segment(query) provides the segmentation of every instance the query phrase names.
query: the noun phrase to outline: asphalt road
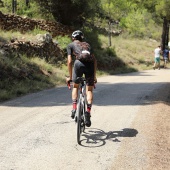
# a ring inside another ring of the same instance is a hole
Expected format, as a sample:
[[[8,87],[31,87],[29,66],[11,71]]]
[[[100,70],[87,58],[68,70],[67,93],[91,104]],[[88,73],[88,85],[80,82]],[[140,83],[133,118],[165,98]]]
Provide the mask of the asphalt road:
[[[170,89],[170,69],[163,69],[159,70],[152,70],[134,73],[102,77],[98,78],[98,83],[94,92],[94,103],[92,109],[92,126],[86,129],[81,139],[81,146],[76,143],[76,125],[70,117],[71,105],[71,91],[66,87],[59,87],[32,94],[6,102],[0,104],[0,170],[111,170],[115,169],[120,170],[136,170],[149,169],[150,161],[147,156],[151,151],[149,148],[151,144],[148,141],[150,137],[147,127],[152,124],[152,117],[148,116],[152,108],[150,108],[153,104],[166,103],[167,107],[167,99],[170,98],[170,90],[161,90],[167,87]],[[166,167],[170,168],[169,163]]]

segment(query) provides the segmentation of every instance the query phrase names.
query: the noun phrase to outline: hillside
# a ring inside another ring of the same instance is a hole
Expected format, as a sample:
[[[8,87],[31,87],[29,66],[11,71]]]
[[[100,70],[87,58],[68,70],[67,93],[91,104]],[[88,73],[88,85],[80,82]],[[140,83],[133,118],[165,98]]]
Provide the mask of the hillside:
[[[52,38],[57,35],[60,36],[66,36],[71,32],[71,28],[65,26],[59,23],[53,22],[48,22],[44,20],[35,20],[27,18],[23,18],[19,16],[10,14],[4,14],[0,11],[0,27],[1,31],[0,40],[0,80],[1,78],[0,85],[1,92],[0,95],[0,102],[14,97],[33,92],[47,88],[53,87],[56,85],[64,83],[64,71],[61,71],[58,67],[62,65],[63,61],[65,64],[65,57],[63,49],[61,49],[56,41]]]
[[[0,102],[14,97],[52,87],[65,83],[65,74],[67,74],[65,63],[66,63],[66,56],[65,49],[66,45],[69,41],[70,32],[74,29],[59,23],[49,22],[42,20],[36,20],[8,14],[6,15],[0,12],[0,28],[2,33],[0,37],[0,73],[1,71],[0,80],[1,78],[0,87],[1,91],[0,96]],[[95,49],[96,56],[98,61],[98,75],[107,74],[116,74],[146,69],[150,69],[153,61],[152,54],[153,49],[157,46],[158,42],[152,40],[126,39],[121,36],[116,37],[112,37],[112,47],[107,47],[108,40],[106,36],[98,34],[98,41],[100,41],[101,46]],[[57,41],[62,39],[61,43]],[[65,47],[61,47],[63,43]],[[96,42],[91,42],[96,45]]]

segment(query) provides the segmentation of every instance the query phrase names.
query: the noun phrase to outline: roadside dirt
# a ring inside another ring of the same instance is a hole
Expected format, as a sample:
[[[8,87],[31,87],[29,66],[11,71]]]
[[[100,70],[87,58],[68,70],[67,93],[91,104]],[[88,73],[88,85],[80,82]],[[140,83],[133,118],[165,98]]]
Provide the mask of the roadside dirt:
[[[117,164],[113,164],[112,170],[116,169],[121,170],[170,170],[170,133],[169,135],[170,127],[170,89],[167,84],[161,91],[158,91],[150,97],[148,97],[137,115],[138,115],[132,125],[132,127],[138,131],[136,138],[129,138],[122,142],[123,144],[120,150],[118,151],[117,160],[113,161]],[[161,96],[162,92],[166,96]],[[145,104],[149,103],[149,105]]]

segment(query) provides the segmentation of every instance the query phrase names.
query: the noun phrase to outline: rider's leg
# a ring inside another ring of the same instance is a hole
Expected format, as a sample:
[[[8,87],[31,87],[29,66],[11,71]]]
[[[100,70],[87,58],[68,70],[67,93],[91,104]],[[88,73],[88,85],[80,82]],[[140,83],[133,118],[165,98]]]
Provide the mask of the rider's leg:
[[[86,80],[87,85],[86,88],[87,104],[87,109],[85,113],[85,125],[88,127],[92,126],[91,125],[91,119],[90,121],[91,113],[90,115],[93,99],[93,94],[94,78],[94,63],[86,63],[85,66],[84,72]]]
[[[77,77],[81,77],[82,76],[82,72],[80,68],[81,68],[80,65],[81,64],[80,61],[76,60],[74,64],[73,71],[72,79],[73,81],[72,97],[73,109],[71,115],[72,118],[76,117],[75,116],[76,111],[77,107],[78,90],[79,84],[75,83],[77,79]]]
[[[72,96],[72,100],[77,100],[78,94],[78,92],[79,84],[74,83],[73,85]]]
[[[87,127],[90,127],[91,125],[91,119],[90,121],[91,113],[90,115],[93,100],[93,86],[87,86],[86,89],[87,103],[87,109],[85,113],[85,123]]]
[[[90,113],[92,105],[93,99],[93,86],[87,86],[86,90],[87,98],[87,112],[89,112]]]
[[[71,115],[72,118],[74,119],[77,107],[77,101],[78,93],[78,89],[79,85],[74,83],[73,85],[72,96],[72,101],[73,109]]]

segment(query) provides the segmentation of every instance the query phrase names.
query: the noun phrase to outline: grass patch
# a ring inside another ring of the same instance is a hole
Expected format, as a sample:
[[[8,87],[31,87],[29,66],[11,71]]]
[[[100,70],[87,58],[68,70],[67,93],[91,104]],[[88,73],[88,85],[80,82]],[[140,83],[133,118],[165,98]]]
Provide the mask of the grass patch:
[[[36,57],[34,58],[29,59],[25,56],[20,56],[12,55],[6,56],[0,55],[0,69],[1,73],[0,80],[0,101],[2,101],[10,99],[30,93],[53,87],[59,85],[64,84],[65,80],[65,72],[57,68],[53,65],[47,63],[42,59]]]
[[[66,49],[67,45],[71,42],[71,38],[67,36],[56,36],[54,39],[58,44],[61,49],[64,50]]]
[[[117,68],[114,69],[110,71],[110,69],[109,68],[109,72],[115,72],[115,69],[121,72],[121,73],[125,71],[123,70],[130,71],[138,71],[150,69],[152,68],[154,59],[154,54],[153,52],[159,43],[150,39],[127,39],[123,38],[120,36],[116,37],[112,37],[112,46],[110,47],[109,48],[114,49],[114,55],[112,55],[112,58],[115,57],[121,61],[126,65],[124,66],[122,65],[121,67]],[[99,37],[102,42],[102,47],[106,49],[108,48],[108,42],[108,37],[101,35],[99,35]],[[99,52],[102,56],[100,57],[106,61],[107,59],[104,59],[103,54]],[[106,55],[104,56],[107,58]]]
[[[14,31],[1,31],[0,40],[2,42],[9,42],[12,38],[16,38],[20,40],[29,41],[35,40],[35,36],[38,34],[43,34],[47,33],[47,31],[41,30],[38,28],[33,29],[35,30],[29,31],[25,34],[23,34],[18,31],[12,32]]]

